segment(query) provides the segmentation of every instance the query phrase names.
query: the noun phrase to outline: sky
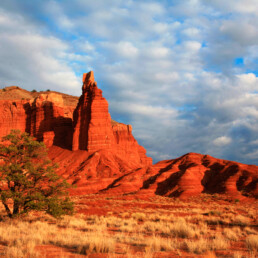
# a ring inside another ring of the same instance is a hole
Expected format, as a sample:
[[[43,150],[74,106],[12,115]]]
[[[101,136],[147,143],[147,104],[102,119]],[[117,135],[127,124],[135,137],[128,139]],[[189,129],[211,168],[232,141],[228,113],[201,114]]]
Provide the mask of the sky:
[[[138,0],[34,0],[0,0],[0,88],[13,85],[29,90],[54,90],[78,96],[81,95],[82,74],[93,70],[97,82],[109,104],[109,110],[113,119],[133,126],[133,133],[138,142],[147,149],[147,154],[156,161],[175,158],[189,152],[195,152],[244,163],[258,165],[258,0],[162,0],[158,1]]]

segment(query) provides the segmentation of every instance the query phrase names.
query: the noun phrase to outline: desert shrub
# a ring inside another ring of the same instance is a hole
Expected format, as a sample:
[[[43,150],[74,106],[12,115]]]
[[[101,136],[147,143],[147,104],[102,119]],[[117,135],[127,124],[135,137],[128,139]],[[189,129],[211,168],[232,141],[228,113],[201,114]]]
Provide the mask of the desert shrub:
[[[236,232],[233,230],[229,228],[225,228],[223,231],[223,235],[228,239],[230,240],[237,241],[239,238]]]
[[[0,199],[5,208],[7,215],[11,218],[16,217],[21,214],[30,212],[32,210],[45,211],[55,217],[59,217],[65,214],[71,214],[73,211],[73,204],[68,197],[68,193],[66,190],[69,186],[67,182],[59,177],[54,170],[58,167],[47,158],[47,152],[44,144],[36,141],[26,133],[22,133],[17,130],[12,130],[10,134],[2,138],[2,142],[0,145],[0,156],[2,160],[0,167]]]
[[[136,219],[137,220],[142,221],[146,218],[146,214],[144,213],[137,212],[132,214],[132,218]]]
[[[190,224],[185,221],[185,219],[181,218],[176,221],[170,226],[170,231],[174,236],[184,238],[189,238],[193,237],[197,234],[197,230]]]

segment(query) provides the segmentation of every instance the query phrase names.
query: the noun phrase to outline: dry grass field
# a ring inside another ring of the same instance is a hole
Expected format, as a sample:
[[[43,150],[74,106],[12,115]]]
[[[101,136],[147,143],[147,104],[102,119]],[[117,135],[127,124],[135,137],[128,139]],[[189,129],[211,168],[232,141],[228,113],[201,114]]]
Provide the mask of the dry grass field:
[[[258,257],[258,232],[257,209],[258,205],[257,201],[228,199],[224,196],[213,196],[205,195],[187,200],[174,199],[156,196],[150,197],[133,195],[123,196],[89,195],[74,197],[77,213],[73,216],[66,216],[60,220],[38,213],[33,214],[19,219],[11,220],[5,216],[3,208],[1,206],[0,237],[0,257],[114,257],[233,257],[238,258],[243,257]]]

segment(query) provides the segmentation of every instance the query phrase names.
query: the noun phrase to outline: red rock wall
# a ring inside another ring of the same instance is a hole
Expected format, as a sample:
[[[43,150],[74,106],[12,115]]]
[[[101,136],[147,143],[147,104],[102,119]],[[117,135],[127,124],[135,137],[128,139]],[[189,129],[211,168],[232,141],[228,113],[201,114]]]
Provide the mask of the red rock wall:
[[[112,127],[115,140],[115,145],[116,151],[118,155],[123,157],[127,160],[133,162],[140,163],[148,165],[152,165],[152,159],[146,156],[146,150],[141,146],[137,142],[132,134],[132,127],[131,125],[127,125],[120,123],[114,123]]]
[[[12,101],[8,100],[0,100],[0,137],[7,135],[10,131],[12,129],[17,129],[22,131],[26,131],[27,127],[27,121],[29,125],[29,123],[27,120],[27,114],[29,111],[29,106],[27,102],[28,101],[20,100],[16,100]]]
[[[48,94],[42,94],[32,101],[24,100],[0,100],[0,121],[0,137],[7,135],[12,129],[17,129],[23,132],[27,132],[34,136],[37,140],[44,141],[49,147],[52,143],[58,146],[62,146],[66,148],[71,148],[72,136],[72,119],[68,117],[69,108],[64,115],[64,109],[62,101],[62,96],[52,93]],[[50,134],[46,134],[46,132],[53,132],[50,138]]]
[[[30,134],[36,137],[36,139],[40,141],[45,141],[46,145],[50,146],[51,142],[55,145],[60,146],[67,148],[71,148],[72,128],[72,119],[68,117],[65,117],[64,110],[63,100],[61,95],[52,93],[48,94],[42,94],[38,97],[31,103],[30,122],[31,126],[30,130]],[[51,133],[46,135],[46,132],[53,132],[51,137],[50,138]],[[52,136],[54,132],[54,137]],[[52,140],[49,139],[52,137]]]

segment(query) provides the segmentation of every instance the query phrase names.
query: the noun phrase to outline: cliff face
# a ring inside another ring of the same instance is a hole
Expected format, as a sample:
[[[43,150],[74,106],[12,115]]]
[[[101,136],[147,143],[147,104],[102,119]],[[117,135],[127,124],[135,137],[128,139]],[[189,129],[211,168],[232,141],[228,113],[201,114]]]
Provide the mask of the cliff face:
[[[44,141],[47,147],[58,146],[62,148],[75,151],[82,150],[90,154],[102,150],[109,151],[110,156],[114,155],[114,160],[124,160],[131,165],[126,168],[133,168],[152,164],[152,160],[146,156],[146,152],[144,148],[138,144],[132,134],[132,126],[126,125],[112,121],[108,109],[108,102],[102,95],[102,91],[98,88],[94,78],[93,71],[83,75],[83,81],[82,94],[76,107],[74,98],[66,95],[52,92],[36,93],[32,93],[15,86],[9,87],[4,90],[0,90],[0,111],[2,115],[0,117],[0,137],[9,133],[11,129],[17,129],[28,132],[40,141]],[[113,162],[112,174],[116,173],[114,170],[124,171],[123,166],[115,167]],[[95,171],[92,175],[99,175],[99,171]]]
[[[67,148],[71,147],[72,127],[72,118],[70,117],[72,113],[68,110],[75,109],[72,107],[64,107],[62,96],[55,93],[50,93],[48,94],[41,94],[34,99],[24,100],[0,100],[0,111],[2,115],[0,117],[0,137],[1,137],[9,133],[11,129],[16,129],[27,132],[35,137],[38,141],[44,141],[49,148],[53,144]]]
[[[97,83],[95,82],[93,71],[83,75],[83,80],[82,95],[74,112],[73,126],[74,128],[72,150],[86,150],[90,152],[94,152],[100,150],[110,150],[110,151],[123,159],[137,164],[148,165],[152,164],[152,160],[146,156],[146,152],[144,148],[138,144],[132,134],[132,126],[110,121],[111,117],[108,111],[108,102],[102,95],[102,91],[97,87]]]
[[[83,80],[82,95],[79,100],[79,102],[74,112],[74,124],[73,143],[72,150],[86,150],[90,152],[95,151],[102,149],[111,149],[114,144],[114,140],[111,123],[111,118],[108,112],[108,103],[102,95],[102,91],[98,88],[94,78],[93,71],[83,75]]]
[[[29,103],[25,100],[12,101],[10,100],[0,100],[0,137],[7,135],[10,131],[12,129],[18,129],[22,131],[26,131],[28,130],[30,125],[29,121],[27,121],[27,115],[30,111],[30,107]]]

